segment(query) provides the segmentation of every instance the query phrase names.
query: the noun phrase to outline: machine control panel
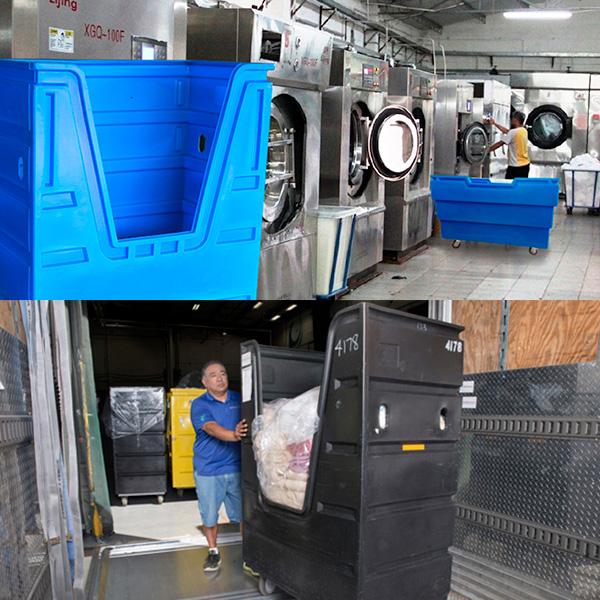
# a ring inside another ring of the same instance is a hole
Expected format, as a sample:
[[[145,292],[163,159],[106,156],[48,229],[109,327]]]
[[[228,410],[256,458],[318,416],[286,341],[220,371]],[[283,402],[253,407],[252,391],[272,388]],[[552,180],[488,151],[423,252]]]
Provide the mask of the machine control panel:
[[[149,38],[133,36],[132,39],[132,59],[137,60],[167,60],[168,56],[168,46],[167,42],[156,40]]]
[[[248,62],[270,62],[274,68],[269,74],[269,79],[280,86],[293,83],[295,87],[325,90],[329,85],[332,55],[333,37],[328,33],[296,22],[292,23],[274,18],[252,9],[198,8],[188,10],[188,59],[220,60]]]
[[[362,87],[369,90],[378,91],[385,89],[385,71],[382,67],[371,64],[362,64]]]
[[[432,98],[434,95],[434,86],[433,79],[428,77],[419,77],[418,82],[417,95],[422,98]]]
[[[388,83],[389,65],[386,61],[346,50],[336,49],[333,58],[331,85],[348,85],[355,89],[362,89],[367,91],[382,92],[388,92]]]
[[[277,21],[264,19],[264,25],[269,26],[259,30],[261,37],[259,60],[275,63],[275,71],[269,76],[274,81],[280,78],[302,82],[307,87],[326,87],[328,83],[331,58],[331,37],[321,32],[316,32],[296,24],[292,26]]]
[[[462,114],[473,114],[473,85],[466,85],[464,86],[458,86],[456,100],[457,98],[457,111]]]

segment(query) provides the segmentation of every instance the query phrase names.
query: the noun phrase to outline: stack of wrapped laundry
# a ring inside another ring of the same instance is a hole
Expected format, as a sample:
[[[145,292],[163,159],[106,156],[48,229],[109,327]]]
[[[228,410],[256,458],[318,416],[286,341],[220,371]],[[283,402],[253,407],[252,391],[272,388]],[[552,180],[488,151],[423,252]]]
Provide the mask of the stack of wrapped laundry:
[[[600,171],[600,160],[596,157],[591,154],[587,153],[585,154],[579,155],[572,158],[570,162],[562,165],[562,170],[579,170],[596,171]]]
[[[590,209],[595,212],[600,205],[600,180],[599,176],[600,170],[600,160],[591,154],[582,154],[572,158],[570,162],[562,165],[565,184],[567,211],[571,213],[573,207],[581,207]]]
[[[253,421],[252,434],[254,454],[257,465],[257,472],[263,495],[271,502],[297,510],[303,510],[308,480],[314,434],[319,428],[318,405],[320,387],[316,387],[294,398],[288,399],[284,398],[263,404],[263,413]]]

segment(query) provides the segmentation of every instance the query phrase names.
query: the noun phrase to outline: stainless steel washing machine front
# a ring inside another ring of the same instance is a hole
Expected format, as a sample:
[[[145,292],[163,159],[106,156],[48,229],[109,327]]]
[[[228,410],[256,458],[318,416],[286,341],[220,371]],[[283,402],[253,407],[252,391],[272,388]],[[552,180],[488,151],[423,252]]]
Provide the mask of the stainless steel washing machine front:
[[[434,101],[435,91],[433,74],[408,67],[398,67],[390,70],[387,103],[405,106],[411,113],[418,125],[419,137],[418,145],[419,151],[418,159],[409,176],[400,181],[386,181],[385,186],[385,202],[386,210],[384,234],[384,250],[399,256],[429,238],[432,232],[433,210],[430,188],[430,179],[433,161]]]
[[[483,169],[489,150],[489,128],[484,124],[483,99],[476,102],[474,87],[471,83],[461,80],[443,80],[438,82],[435,113],[435,139],[434,170],[435,174],[458,175],[467,175],[473,177],[483,177]]]
[[[588,121],[588,144],[587,151],[595,156],[600,157],[600,75],[591,75],[590,82],[589,114]]]
[[[575,156],[586,152],[587,147],[590,74],[540,73],[516,73],[511,76],[511,85],[513,92],[513,108],[525,112],[530,145],[529,149],[532,166],[530,176],[537,177],[560,177],[561,173],[560,166]]]
[[[333,38],[327,33],[297,23],[278,20],[251,9],[198,8],[188,11],[188,58],[261,62],[270,62],[275,69],[268,75],[273,84],[273,93],[268,153],[258,294],[260,299],[308,299],[313,297],[313,275],[316,257],[316,210],[318,206],[321,141],[321,106],[322,92],[329,84]]]
[[[80,59],[185,59],[187,1],[183,0],[107,0],[92,2],[73,0],[5,0],[0,5],[0,58],[44,58],[61,60]]]
[[[401,181],[409,176],[419,158],[419,125],[406,106],[388,104],[387,99],[389,65],[385,61],[337,48],[333,54],[330,88],[323,93],[323,131],[321,161],[320,203],[324,205],[348,206],[358,208],[349,273],[351,278],[371,269],[382,260],[385,211],[385,181]]]

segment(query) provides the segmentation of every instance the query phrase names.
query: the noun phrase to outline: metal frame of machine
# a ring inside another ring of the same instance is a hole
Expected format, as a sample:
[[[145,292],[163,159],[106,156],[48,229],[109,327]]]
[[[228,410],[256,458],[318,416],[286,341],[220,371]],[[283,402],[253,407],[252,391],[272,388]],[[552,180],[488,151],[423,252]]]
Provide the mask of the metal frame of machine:
[[[526,126],[529,132],[531,168],[531,177],[560,177],[562,164],[570,161],[572,157],[586,152],[588,133],[588,122],[590,74],[530,73],[515,73],[511,78],[513,109],[523,111],[526,116]]]
[[[399,255],[429,238],[432,232],[433,218],[433,207],[430,188],[430,177],[432,173],[434,144],[433,133],[435,88],[433,74],[410,67],[398,67],[390,69],[388,88],[388,103],[405,106],[418,122],[420,136],[418,161],[408,177],[398,182],[385,181],[385,201],[386,211],[384,233],[384,250]]]
[[[268,75],[273,84],[273,95],[263,222],[263,233],[258,297],[265,299],[305,299],[313,297],[313,275],[316,250],[316,213],[318,206],[321,134],[321,94],[328,84],[331,61],[332,39],[329,34],[306,26],[274,19],[250,9],[198,9],[190,10],[188,17],[188,59],[229,60],[274,63],[275,69]]]
[[[389,66],[387,62],[340,48],[333,51],[331,86],[323,95],[323,138],[321,158],[321,174],[320,201],[322,205],[346,206],[358,208],[349,274],[353,277],[369,271],[382,260],[385,204],[385,181],[399,181],[409,176],[419,157],[419,125],[406,107],[387,103],[387,90]]]
[[[9,0],[0,6],[0,23],[6,26],[7,36],[0,36],[0,58],[108,59],[184,59],[187,6],[186,0],[106,0],[99,2],[75,0]]]

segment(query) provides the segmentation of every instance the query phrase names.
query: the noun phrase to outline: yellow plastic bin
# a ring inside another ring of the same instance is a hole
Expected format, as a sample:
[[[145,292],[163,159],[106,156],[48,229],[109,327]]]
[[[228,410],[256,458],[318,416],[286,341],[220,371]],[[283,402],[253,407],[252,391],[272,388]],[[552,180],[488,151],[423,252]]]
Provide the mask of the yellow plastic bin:
[[[171,468],[172,486],[181,494],[183,489],[195,487],[193,467],[193,447],[195,439],[195,433],[190,417],[191,405],[193,400],[207,391],[200,388],[174,388],[169,391],[169,425],[168,429],[169,451],[171,462]]]

